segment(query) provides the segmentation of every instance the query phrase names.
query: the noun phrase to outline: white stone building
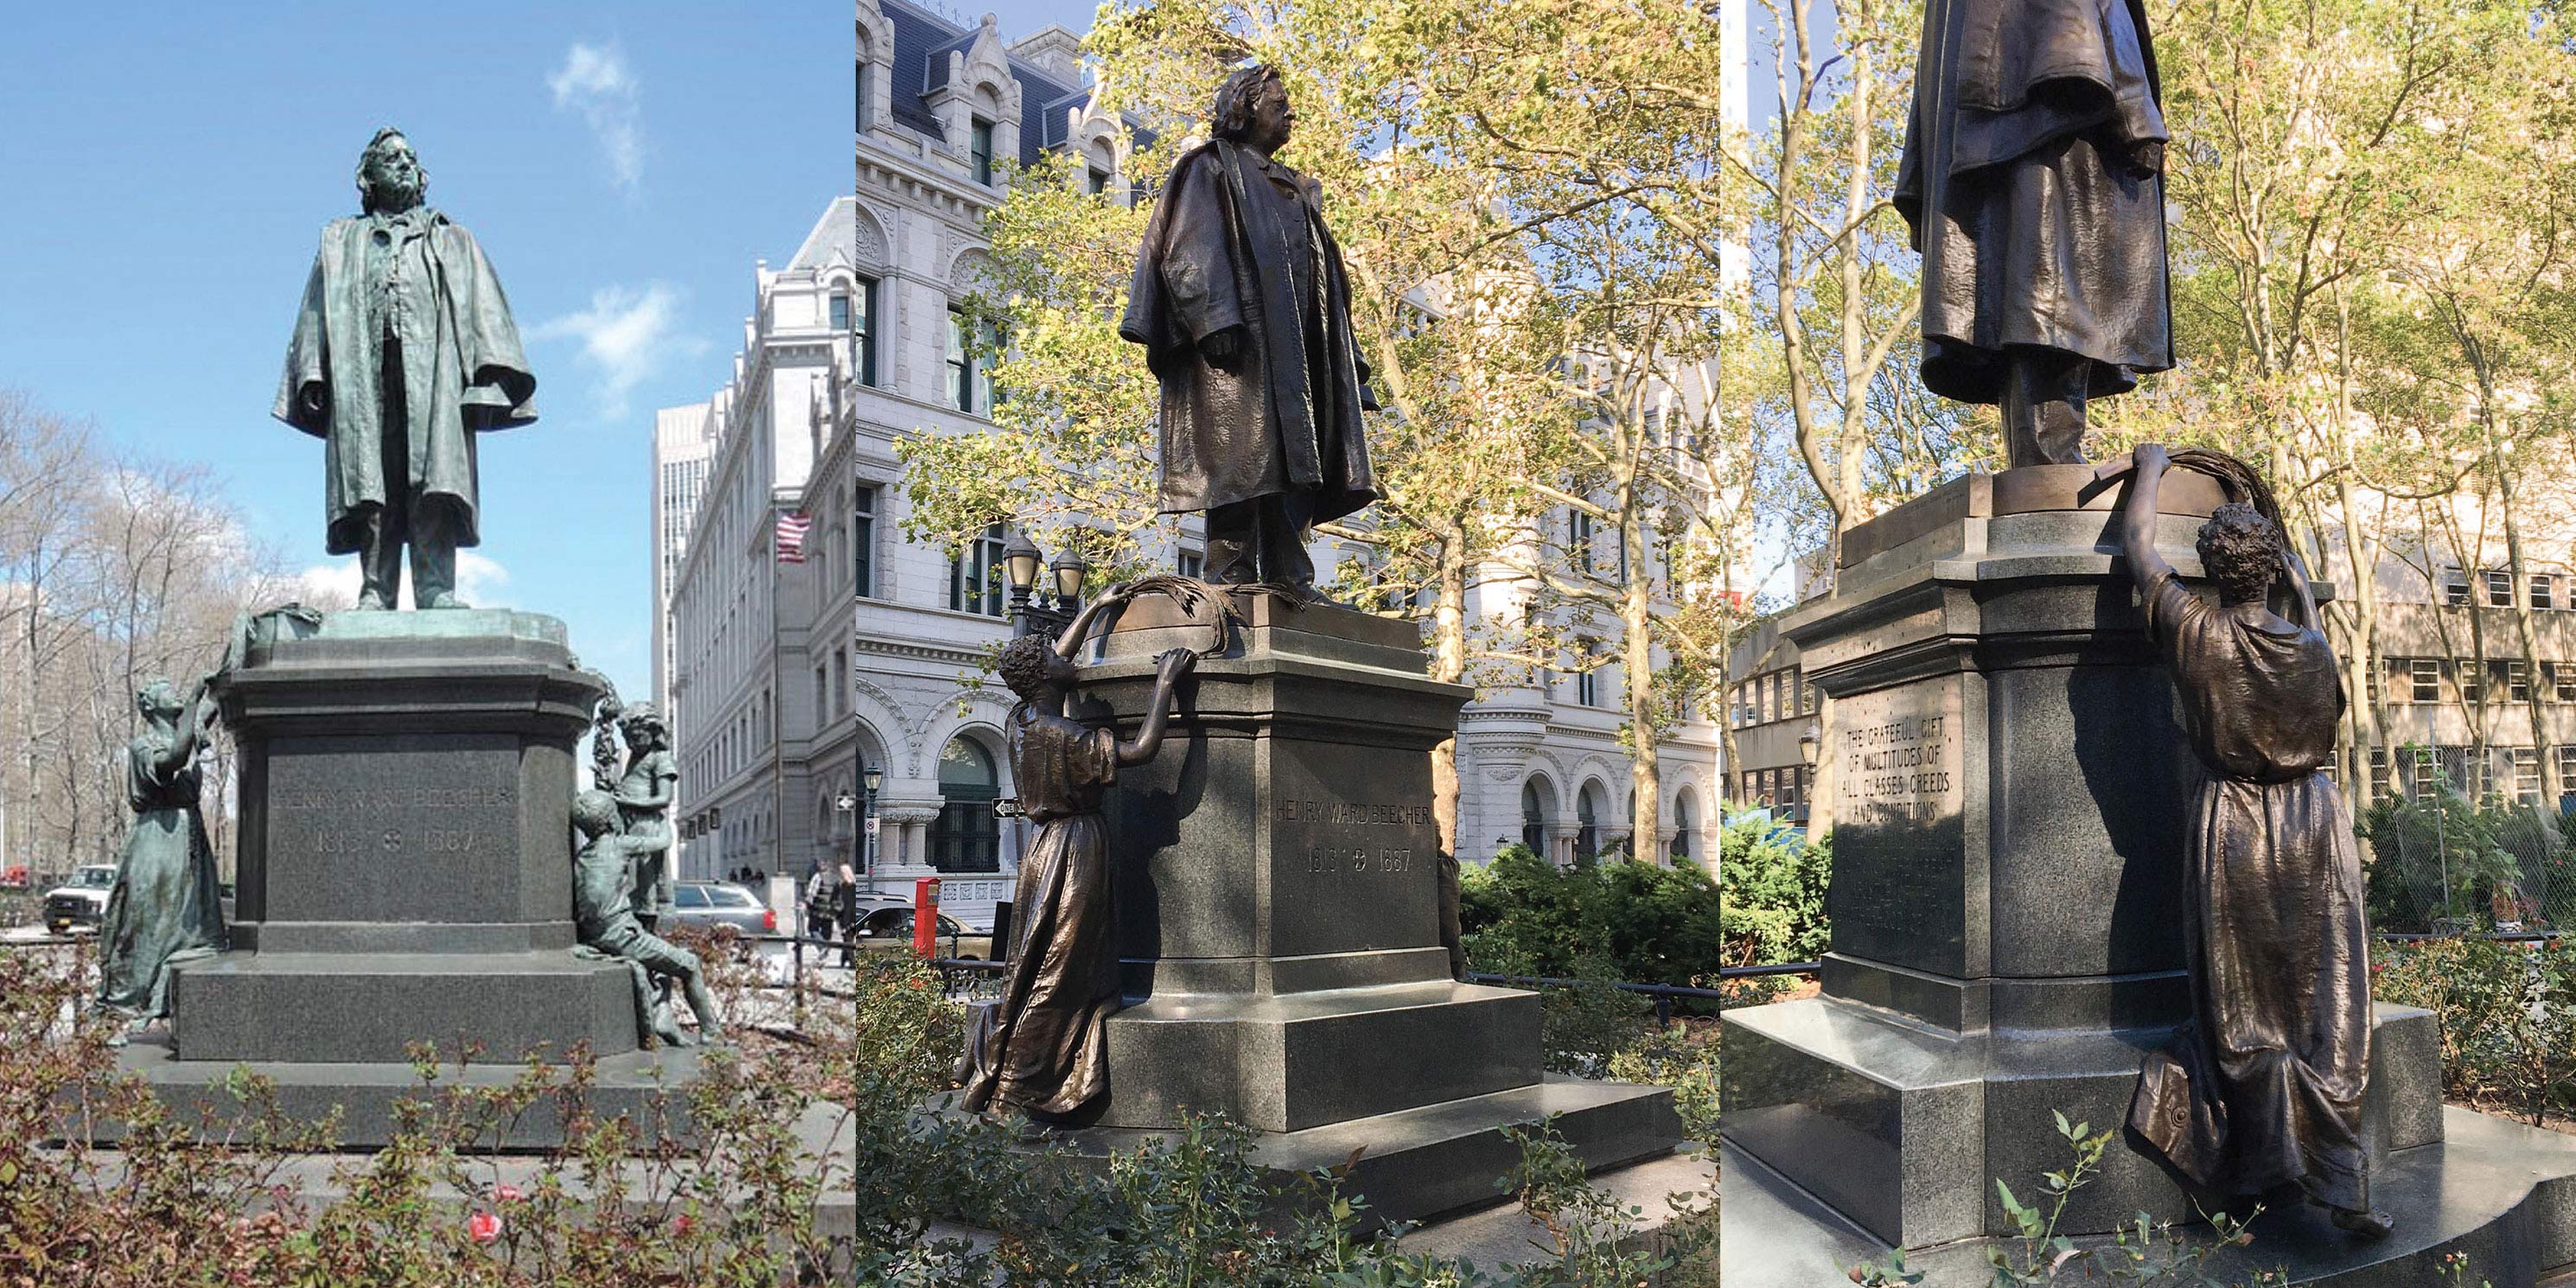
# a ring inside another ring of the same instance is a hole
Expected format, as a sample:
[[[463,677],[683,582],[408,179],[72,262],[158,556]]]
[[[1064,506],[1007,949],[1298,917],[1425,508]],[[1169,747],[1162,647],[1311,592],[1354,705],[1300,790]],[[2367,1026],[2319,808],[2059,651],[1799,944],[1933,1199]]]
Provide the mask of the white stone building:
[[[905,509],[894,445],[903,434],[984,432],[990,387],[955,335],[983,253],[978,221],[1008,177],[994,161],[1072,146],[1088,159],[1088,187],[1127,200],[1129,137],[1119,121],[1091,111],[1074,36],[1054,26],[1007,45],[990,21],[966,30],[900,0],[859,0],[855,195],[836,199],[783,269],[756,271],[754,309],[729,383],[704,406],[663,413],[700,431],[657,433],[656,482],[695,440],[706,454],[702,491],[684,533],[656,523],[657,556],[677,569],[660,595],[674,647],[655,684],[668,690],[681,764],[682,875],[718,875],[746,866],[789,877],[860,852],[859,812],[837,808],[843,795],[862,797],[865,768],[882,769],[872,878],[891,890],[940,874],[946,905],[973,925],[1009,889],[1023,825],[995,821],[990,801],[1015,794],[1000,735],[1011,698],[982,669],[1009,629],[994,575],[1003,535],[996,531],[960,560],[902,537]],[[1462,719],[1460,851],[1476,860],[1524,834],[1524,798],[1540,800],[1538,835],[1559,856],[1627,836],[1629,775],[1617,738],[1622,681],[1616,666],[1485,695]],[[1665,750],[1664,854],[1673,840],[1674,800],[1714,801],[1715,728],[1694,726]],[[809,516],[804,563],[777,563],[772,545],[778,512]],[[1514,596],[1483,590],[1476,611],[1519,612]],[[1356,553],[1327,540],[1315,549],[1321,568]],[[1197,553],[1194,527],[1173,557],[1184,568]]]

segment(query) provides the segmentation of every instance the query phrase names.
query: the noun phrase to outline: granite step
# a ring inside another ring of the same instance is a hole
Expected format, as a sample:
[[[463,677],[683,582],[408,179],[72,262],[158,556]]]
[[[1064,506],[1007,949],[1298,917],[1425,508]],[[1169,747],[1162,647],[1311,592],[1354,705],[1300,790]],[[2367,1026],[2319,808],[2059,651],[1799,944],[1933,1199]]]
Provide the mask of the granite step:
[[[2497,1288],[2576,1284],[2576,1138],[2446,1105],[2441,1141],[2389,1153],[2374,1179],[2374,1204],[2394,1216],[2398,1229],[2387,1241],[2367,1242],[2332,1228],[2321,1211],[2304,1206],[2271,1210],[2255,1219],[2251,1246],[2221,1250],[2206,1268],[2223,1283],[2276,1267],[2288,1271],[2290,1284],[2359,1288],[2408,1288],[2450,1281],[2441,1274],[2441,1258],[2456,1251],[2469,1257],[2469,1282],[2489,1281]],[[1824,1288],[1848,1282],[1848,1269],[1886,1256],[1884,1245],[1757,1159],[1729,1146],[1721,1148],[1724,1253],[1720,1275],[1727,1288]],[[1910,1252],[1907,1268],[1926,1273],[1922,1288],[1978,1288],[1988,1282],[1987,1240],[1976,1238]]]

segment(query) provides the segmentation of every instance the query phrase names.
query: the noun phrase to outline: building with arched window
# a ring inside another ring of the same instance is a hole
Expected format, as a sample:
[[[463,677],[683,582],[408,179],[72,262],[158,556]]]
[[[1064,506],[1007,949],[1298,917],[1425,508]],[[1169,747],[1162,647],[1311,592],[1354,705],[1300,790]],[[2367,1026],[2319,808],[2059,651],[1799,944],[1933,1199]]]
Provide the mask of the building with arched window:
[[[655,533],[663,648],[656,650],[655,687],[670,710],[681,763],[679,872],[702,877],[746,865],[789,876],[847,861],[890,890],[939,874],[947,906],[973,924],[1009,889],[1026,823],[994,817],[993,801],[1013,794],[1000,734],[1011,697],[981,676],[988,650],[1007,635],[996,534],[957,555],[905,540],[897,438],[918,432],[975,434],[989,426],[991,378],[983,324],[959,312],[986,264],[980,220],[1024,166],[1057,149],[1082,159],[1080,182],[1109,201],[1129,201],[1127,127],[1093,108],[1076,35],[1054,26],[1006,44],[992,19],[967,27],[905,0],[857,2],[855,188],[831,204],[783,268],[756,267],[752,309],[726,385],[706,403],[664,411],[657,435]],[[804,516],[801,562],[780,561],[775,527],[781,514]],[[871,765],[881,771],[871,838],[863,777]]]

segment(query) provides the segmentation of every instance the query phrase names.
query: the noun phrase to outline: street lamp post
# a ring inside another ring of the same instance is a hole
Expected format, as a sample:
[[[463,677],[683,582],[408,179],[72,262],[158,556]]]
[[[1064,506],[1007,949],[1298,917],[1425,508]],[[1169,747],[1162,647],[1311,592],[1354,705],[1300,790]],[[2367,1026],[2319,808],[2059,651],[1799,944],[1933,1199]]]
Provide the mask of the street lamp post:
[[[877,847],[874,829],[877,815],[877,799],[883,776],[882,767],[870,763],[863,769],[862,780],[866,795],[865,814],[861,822],[861,829],[864,833],[864,847],[861,851],[861,870],[866,873],[871,894],[877,891]]]
[[[1081,590],[1089,567],[1071,547],[1050,561],[1024,532],[1015,532],[1006,544],[1003,558],[1005,579],[1010,593],[1010,612],[1015,637],[1043,632],[1051,637],[1069,626],[1080,609]],[[1050,594],[1043,603],[1038,594],[1038,580],[1042,565],[1051,578]]]

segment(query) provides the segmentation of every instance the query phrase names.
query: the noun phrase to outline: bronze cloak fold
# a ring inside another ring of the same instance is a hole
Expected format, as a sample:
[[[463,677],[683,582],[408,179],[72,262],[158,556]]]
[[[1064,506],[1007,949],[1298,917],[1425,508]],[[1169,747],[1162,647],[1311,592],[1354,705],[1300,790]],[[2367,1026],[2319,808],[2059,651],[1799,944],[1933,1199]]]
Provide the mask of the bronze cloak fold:
[[[2090,358],[2089,394],[2109,396],[2133,388],[2138,374],[2173,367],[2162,178],[2130,175],[2125,160],[2135,143],[2168,138],[2142,0],[1927,0],[1913,103],[1893,198],[1922,254],[1922,379],[1932,392],[1959,402],[1998,403],[2010,346],[2033,346]]]

